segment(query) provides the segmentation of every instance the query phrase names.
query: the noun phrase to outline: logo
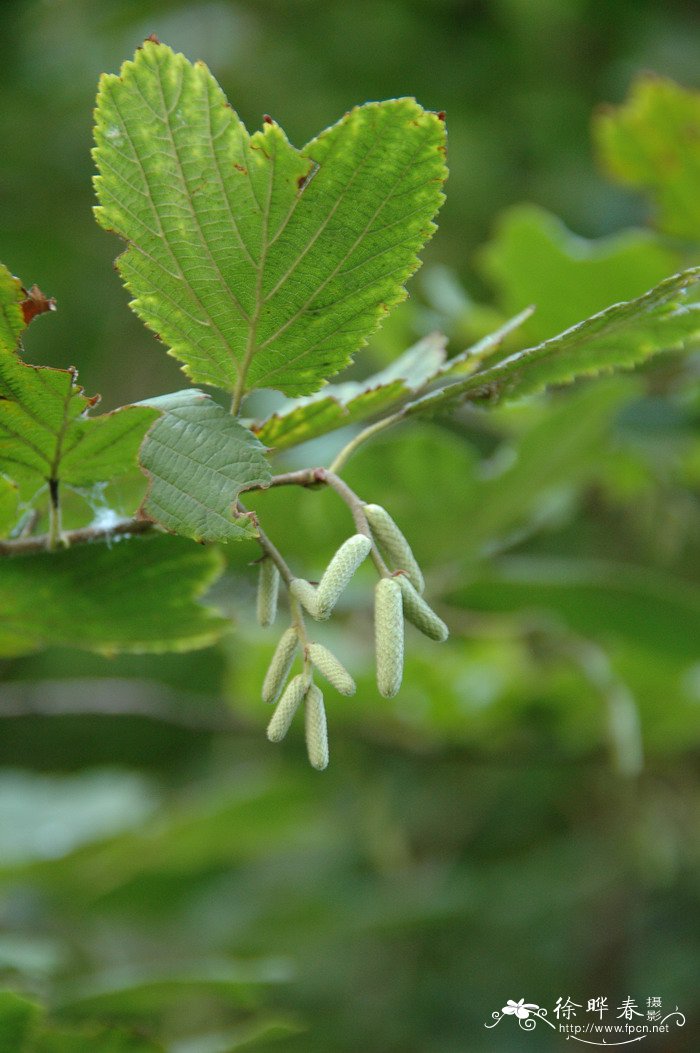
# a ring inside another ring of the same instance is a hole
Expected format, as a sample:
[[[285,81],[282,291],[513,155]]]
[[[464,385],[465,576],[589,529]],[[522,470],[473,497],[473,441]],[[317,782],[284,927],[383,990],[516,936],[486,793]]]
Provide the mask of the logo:
[[[524,997],[517,1001],[508,999],[506,1005],[492,1013],[492,1022],[483,1024],[487,1028],[495,1028],[503,1019],[511,1017],[523,1031],[534,1031],[541,1022],[570,1040],[593,1046],[623,1046],[642,1042],[648,1037],[660,1034],[669,1034],[674,1027],[684,1028],[687,1019],[677,1006],[671,1011],[664,1014],[661,996],[648,996],[640,1005],[630,996],[622,1000],[621,1004],[614,1008],[609,1005],[608,998],[600,995],[589,999],[581,1003],[574,1002],[570,996],[558,998],[552,1012],[554,1019],[550,1017],[548,1009],[535,1003],[525,1002]]]

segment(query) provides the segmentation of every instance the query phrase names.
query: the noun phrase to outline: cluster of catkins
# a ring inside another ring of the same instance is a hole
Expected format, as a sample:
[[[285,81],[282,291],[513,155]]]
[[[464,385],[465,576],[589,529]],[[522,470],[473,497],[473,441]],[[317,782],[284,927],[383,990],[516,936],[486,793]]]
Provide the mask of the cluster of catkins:
[[[317,586],[301,578],[294,578],[288,586],[291,594],[315,620],[326,620],[356,570],[372,550],[373,540],[389,568],[389,574],[381,577],[375,588],[375,640],[377,685],[381,695],[390,699],[398,692],[402,681],[404,654],[404,618],[430,638],[439,641],[447,640],[448,628],[423,599],[424,579],[407,541],[389,514],[380,505],[368,504],[362,507],[373,538],[359,532],[346,540],[334,555]],[[267,730],[269,741],[278,742],[284,738],[300,705],[304,701],[306,742],[310,763],[320,771],[327,766],[329,757],[326,718],[322,693],[313,680],[314,668],[343,695],[353,695],[356,689],[354,680],[335,655],[322,644],[305,641],[303,630],[295,623],[282,634],[263,682],[262,697],[266,703],[278,702]],[[260,564],[257,612],[259,624],[271,626],[276,614],[280,575],[272,560],[266,556]],[[302,653],[303,671],[287,681],[298,647]]]

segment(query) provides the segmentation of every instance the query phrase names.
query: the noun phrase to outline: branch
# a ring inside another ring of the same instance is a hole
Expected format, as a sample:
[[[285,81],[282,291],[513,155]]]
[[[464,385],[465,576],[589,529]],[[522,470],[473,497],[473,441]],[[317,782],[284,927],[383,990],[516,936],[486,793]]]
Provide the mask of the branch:
[[[101,527],[86,527],[62,533],[62,541],[68,548],[76,544],[83,544],[108,540],[116,536],[127,536],[146,533],[156,529],[156,525],[148,520],[131,518],[121,520],[111,526]],[[51,534],[46,534],[33,537],[22,537],[11,540],[0,541],[0,556],[8,556],[28,554],[50,550],[51,546]]]

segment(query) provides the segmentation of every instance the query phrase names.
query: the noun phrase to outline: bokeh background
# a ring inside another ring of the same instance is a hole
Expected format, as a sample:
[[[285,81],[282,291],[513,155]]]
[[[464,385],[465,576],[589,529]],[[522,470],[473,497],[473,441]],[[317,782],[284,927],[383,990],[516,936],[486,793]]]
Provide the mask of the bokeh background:
[[[659,998],[687,1014],[686,1028],[644,1045],[665,1053],[696,1050],[700,1036],[700,636],[700,400],[693,356],[667,355],[636,375],[604,380],[493,413],[473,412],[387,434],[350,461],[346,478],[366,499],[384,503],[404,527],[428,573],[428,588],[454,633],[443,648],[411,635],[404,689],[391,703],[377,697],[371,666],[370,578],[360,577],[324,638],[358,676],[357,698],[328,697],[332,761],[325,775],[308,770],[298,729],[278,748],[266,743],[259,687],[276,635],[254,625],[254,546],[237,546],[213,598],[237,624],[218,647],[186,655],[104,658],[75,650],[48,651],[0,663],[0,982],[44,1004],[58,1036],[50,1050],[74,1050],[65,1034],[84,1035],[84,1049],[222,1053],[245,1048],[330,1053],[494,1053],[563,1047],[545,1026],[526,1036],[510,1018],[488,1032],[483,1024],[511,998],[553,1008],[557,999],[607,997],[613,1019],[623,998]],[[692,0],[343,0],[240,0],[205,3],[13,0],[0,6],[0,255],[14,272],[58,299],[59,312],[36,323],[25,341],[28,360],[78,368],[87,392],[101,391],[105,408],[185,386],[176,364],[131,313],[112,263],[119,246],[92,218],[91,114],[99,72],[116,70],[148,33],[208,64],[251,130],[270,112],[298,146],[363,100],[412,94],[426,107],[447,110],[451,173],[439,227],[410,295],[359,359],[355,376],[378,368],[434,327],[445,330],[455,353],[530,301],[539,304],[526,338],[539,340],[699,259],[696,244],[654,232],[650,202],[607,177],[591,138],[591,114],[603,104],[621,104],[638,74],[648,70],[700,89],[698,7]],[[330,494],[273,492],[256,503],[277,544],[313,578],[350,528]],[[286,457],[289,466],[327,462],[342,440],[335,435]],[[100,1027],[123,1027],[123,1045],[101,1045]]]

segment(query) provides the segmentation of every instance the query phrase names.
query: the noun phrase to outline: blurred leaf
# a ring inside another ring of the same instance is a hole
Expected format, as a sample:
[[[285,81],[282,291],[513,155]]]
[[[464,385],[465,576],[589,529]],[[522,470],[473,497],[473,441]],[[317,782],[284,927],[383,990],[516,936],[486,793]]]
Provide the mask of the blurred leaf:
[[[32,1047],[31,1053],[164,1053],[164,1046],[135,1033],[113,1029],[105,1030],[92,1027],[81,1033],[50,1029],[41,1033]]]
[[[405,399],[425,385],[440,369],[444,362],[446,338],[436,333],[425,337],[380,372],[361,381],[352,381],[326,386],[316,395],[289,401],[267,419],[253,426],[253,430],[266,446],[282,449],[304,442],[346,425],[359,422]]]
[[[27,497],[31,497],[41,483],[50,480],[76,487],[85,487],[97,482],[109,480],[134,466],[139,445],[146,430],[157,416],[155,411],[142,407],[128,407],[94,418],[86,417],[87,412],[97,400],[88,398],[76,381],[76,372],[25,364],[14,353],[2,352],[0,356],[0,468],[19,483]]]
[[[567,625],[585,636],[609,642],[624,638],[638,647],[688,660],[697,653],[700,636],[700,589],[645,567],[596,561],[556,559],[521,556],[500,559],[492,569],[474,579],[454,596],[463,605],[477,610],[500,611],[521,611],[562,618]]]
[[[255,527],[247,517],[234,516],[233,505],[243,488],[255,484],[264,485],[269,482],[270,473],[263,446],[248,430],[207,395],[195,389],[183,391],[147,400],[140,404],[158,409],[163,415],[148,433],[140,451],[139,460],[151,481],[142,509],[146,516],[171,531],[198,541],[226,541],[255,537]]]
[[[203,63],[192,64],[163,45],[148,40],[118,75],[102,77],[97,108],[98,222],[130,241],[118,264],[138,315],[168,343],[192,379],[236,391],[236,404],[250,387],[275,387],[290,395],[308,394],[345,365],[373,330],[389,307],[405,298],[403,284],[419,265],[416,254],[435,229],[431,219],[443,200],[445,123],[407,98],[357,107],[298,153],[271,119],[251,138]]]
[[[580,376],[592,376],[618,368],[631,368],[659,351],[682,348],[700,333],[700,305],[696,302],[700,268],[692,268],[667,279],[638,299],[625,303],[617,304],[537,346],[520,351],[497,363],[477,372],[465,380],[424,396],[406,406],[403,415],[448,410],[463,400],[491,403],[537,393],[549,385],[569,383]]]
[[[494,238],[480,253],[480,269],[496,288],[501,306],[509,314],[534,304],[536,310],[523,326],[523,334],[528,343],[545,340],[614,303],[630,300],[641,295],[680,267],[679,255],[660,244],[656,236],[647,231],[632,230],[594,241],[575,236],[552,214],[534,205],[521,205],[509,209],[500,217]]]
[[[218,639],[229,624],[212,609],[198,604],[197,599],[221,573],[222,559],[215,549],[202,549],[184,540],[164,536],[117,541],[112,547],[102,543],[83,545],[67,550],[3,558],[0,564],[0,656],[28,653],[38,647],[58,644],[106,653],[184,650],[206,646]]]
[[[5,1053],[30,1053],[29,1040],[34,1030],[41,1012],[40,1007],[9,991],[0,991],[0,1052]]]
[[[612,176],[621,183],[647,193],[656,207],[658,227],[669,235],[693,241],[700,241],[700,196],[698,192],[698,172],[700,168],[700,92],[685,89],[668,79],[647,75],[637,79],[631,89],[628,99],[623,105],[602,110],[594,119],[593,130],[602,162]]]

